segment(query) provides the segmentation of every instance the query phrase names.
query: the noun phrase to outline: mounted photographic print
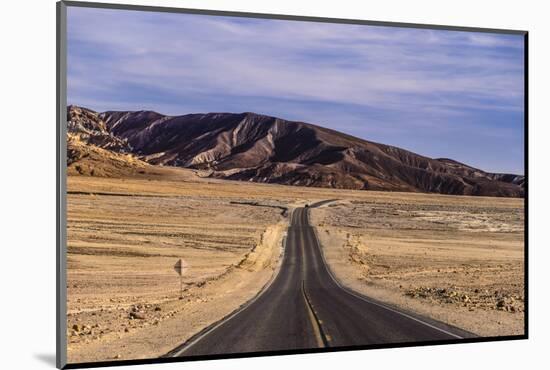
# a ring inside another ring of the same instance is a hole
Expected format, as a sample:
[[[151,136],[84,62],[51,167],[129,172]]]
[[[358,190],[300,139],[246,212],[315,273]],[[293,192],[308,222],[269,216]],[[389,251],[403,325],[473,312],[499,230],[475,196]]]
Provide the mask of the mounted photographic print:
[[[527,32],[348,20],[72,2],[60,2],[58,12],[58,366],[68,368],[458,343],[527,338],[526,224]]]

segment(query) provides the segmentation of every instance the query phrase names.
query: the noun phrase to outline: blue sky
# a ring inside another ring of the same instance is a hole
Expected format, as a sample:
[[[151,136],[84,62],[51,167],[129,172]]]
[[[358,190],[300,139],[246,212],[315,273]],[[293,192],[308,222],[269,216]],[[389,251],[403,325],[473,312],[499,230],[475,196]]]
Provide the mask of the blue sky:
[[[317,124],[373,141],[397,146],[434,158],[445,156],[488,171],[523,174],[524,67],[523,36],[466,32],[225,17],[68,7],[68,103],[84,106],[98,111],[113,110],[152,110],[171,115],[205,112],[240,112],[249,111]]]

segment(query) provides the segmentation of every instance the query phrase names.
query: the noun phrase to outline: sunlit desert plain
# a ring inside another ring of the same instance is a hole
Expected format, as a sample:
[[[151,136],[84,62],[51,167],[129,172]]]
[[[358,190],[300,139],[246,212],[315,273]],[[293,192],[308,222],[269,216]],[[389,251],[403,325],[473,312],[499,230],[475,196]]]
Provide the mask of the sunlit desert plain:
[[[205,178],[202,171],[158,167],[153,174],[117,178],[72,175],[68,177],[68,301],[67,334],[69,362],[148,358],[162,356],[207,326],[220,320],[258,294],[277,274],[290,214],[294,208],[322,200],[334,200],[310,211],[310,218],[321,243],[326,261],[337,278],[348,287],[386,303],[426,317],[430,317],[482,336],[523,334],[524,286],[523,199],[433,195],[429,194],[344,190],[265,184]],[[183,296],[180,300],[180,279],[173,267],[180,257],[189,265],[183,276]]]

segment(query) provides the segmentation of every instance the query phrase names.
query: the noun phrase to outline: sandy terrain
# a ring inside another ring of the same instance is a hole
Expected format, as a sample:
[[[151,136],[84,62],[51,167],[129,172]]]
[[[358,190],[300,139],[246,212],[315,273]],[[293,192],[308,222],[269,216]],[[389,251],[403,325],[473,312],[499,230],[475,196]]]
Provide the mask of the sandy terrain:
[[[441,320],[482,335],[518,334],[523,328],[523,201],[519,199],[465,197],[310,188],[208,179],[201,172],[156,167],[155,173],[126,179],[68,176],[68,358],[70,363],[105,360],[160,357],[206,326],[221,319],[254,296],[270,281],[277,270],[288,220],[286,208],[333,198],[339,200],[312,212],[312,221],[316,226],[330,266],[347,285],[374,297]],[[184,299],[179,299],[179,279],[173,267],[180,257],[190,265],[184,276]]]
[[[114,359],[131,359],[157,357],[167,352],[207,325],[220,319],[254,296],[268,282],[277,266],[287,222],[281,208],[231,203],[246,200],[240,197],[221,198],[208,191],[192,198],[184,196],[155,196],[147,193],[147,187],[139,184],[144,180],[135,180],[116,195],[105,195],[104,191],[111,180],[81,177],[69,177],[68,216],[68,362],[81,362]],[[172,266],[182,257],[190,266],[184,275],[184,299],[180,300],[180,281]]]
[[[312,211],[312,219],[330,266],[340,280],[354,289],[372,297],[462,328],[482,336],[511,335],[523,334],[524,326],[523,201],[519,199],[453,197],[413,194],[395,194],[392,200],[366,196],[364,200],[342,201]]]

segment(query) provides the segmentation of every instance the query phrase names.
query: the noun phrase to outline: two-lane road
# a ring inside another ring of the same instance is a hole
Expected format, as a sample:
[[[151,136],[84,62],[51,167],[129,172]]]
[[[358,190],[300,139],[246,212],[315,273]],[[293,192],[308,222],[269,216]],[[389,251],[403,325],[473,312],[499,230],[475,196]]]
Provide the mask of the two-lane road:
[[[287,236],[284,257],[278,274],[271,284],[255,299],[238,312],[170,352],[167,356],[187,356],[305,349],[327,347],[346,347],[360,345],[417,342],[457,339],[473,336],[468,333],[431,320],[411,315],[367,298],[340,285],[325,263],[316,235],[308,220],[309,208],[298,208],[292,214]],[[311,207],[326,203],[321,201]]]

